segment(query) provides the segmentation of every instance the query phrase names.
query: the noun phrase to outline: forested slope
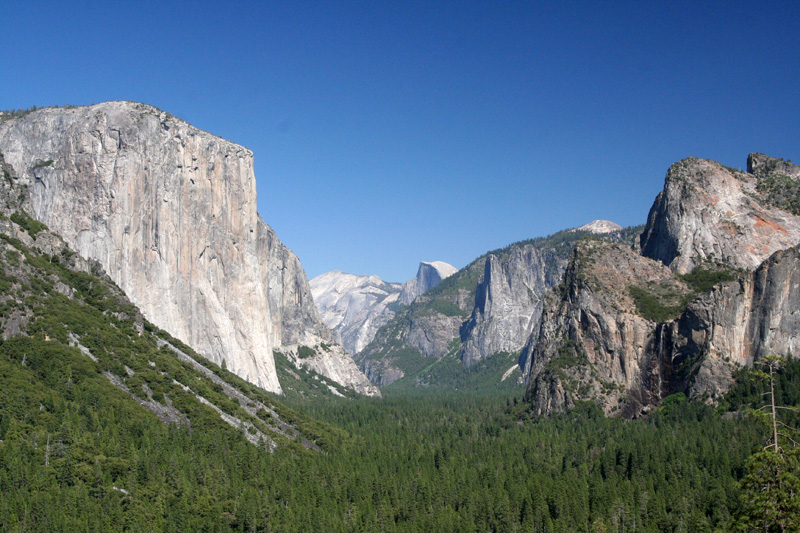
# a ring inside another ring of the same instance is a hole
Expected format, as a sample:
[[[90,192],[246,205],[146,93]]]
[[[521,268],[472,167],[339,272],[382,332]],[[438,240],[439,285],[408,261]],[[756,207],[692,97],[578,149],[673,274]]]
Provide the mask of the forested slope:
[[[150,324],[96,264],[73,253],[59,237],[24,212],[27,190],[18,186],[13,170],[0,158],[4,178],[0,182],[0,429],[0,516],[3,530],[84,530],[91,527],[149,529],[148,524],[183,524],[182,530],[193,529],[186,520],[223,507],[219,498],[211,506],[199,491],[204,485],[189,477],[191,464],[234,470],[250,458],[284,448],[295,453],[318,453],[344,438],[341,431],[321,425],[273,400],[272,396],[194,353],[189,347]],[[230,496],[239,493],[225,480]]]

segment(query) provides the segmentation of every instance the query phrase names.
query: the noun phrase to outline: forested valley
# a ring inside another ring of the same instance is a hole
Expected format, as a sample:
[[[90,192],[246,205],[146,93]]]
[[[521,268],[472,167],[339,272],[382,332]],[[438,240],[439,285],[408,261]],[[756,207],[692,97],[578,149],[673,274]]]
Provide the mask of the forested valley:
[[[43,223],[25,214],[30,198],[0,154],[0,404],[0,529],[6,531],[393,531],[594,532],[797,531],[800,527],[800,457],[795,429],[800,427],[800,361],[763,359],[769,368],[739,369],[736,384],[716,405],[687,400],[682,392],[660,398],[637,419],[607,418],[598,403],[578,400],[568,412],[538,417],[519,386],[497,381],[520,354],[508,352],[466,370],[450,353],[436,364],[421,356],[409,358],[424,379],[385,386],[381,398],[364,398],[274,351],[277,372],[286,395],[270,394],[197,354],[188,346],[150,322],[96,262],[81,257]],[[34,163],[34,170],[51,168],[53,159]],[[430,385],[438,380],[454,385],[450,390]],[[307,346],[297,357],[314,356]],[[754,409],[766,406],[771,409],[756,416]],[[453,311],[441,302],[432,308]]]
[[[295,401],[297,409],[320,421],[326,429],[321,452],[285,445],[273,454],[241,437],[242,431],[220,423],[203,430],[166,425],[107,385],[74,354],[55,354],[33,339],[5,341],[0,357],[3,384],[0,429],[0,525],[4,531],[119,530],[376,531],[727,531],[741,518],[745,494],[740,487],[748,457],[767,443],[768,429],[742,414],[746,405],[761,404],[764,385],[743,374],[724,405],[715,408],[677,396],[667,398],[660,410],[645,418],[631,421],[604,418],[598,409],[584,404],[568,414],[541,419],[530,418],[525,403],[497,395],[477,397],[454,394],[386,394],[385,399]],[[779,403],[800,404],[800,364],[792,361],[777,376]],[[42,353],[20,364],[27,347]]]

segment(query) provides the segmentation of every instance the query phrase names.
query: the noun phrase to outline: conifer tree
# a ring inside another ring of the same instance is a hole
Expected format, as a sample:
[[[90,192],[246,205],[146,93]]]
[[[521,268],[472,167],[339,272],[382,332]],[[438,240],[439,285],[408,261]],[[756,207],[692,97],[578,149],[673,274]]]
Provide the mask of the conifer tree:
[[[800,452],[796,438],[797,429],[790,427],[780,420],[779,411],[797,411],[798,407],[778,406],[776,399],[775,384],[779,370],[786,363],[783,358],[776,356],[767,356],[757,364],[758,368],[751,373],[753,377],[768,384],[769,388],[764,394],[768,402],[756,410],[752,410],[751,414],[768,427],[771,432],[767,445],[748,459],[746,467],[748,472],[742,481],[743,514],[738,524],[740,530],[748,531],[783,532],[800,530]]]

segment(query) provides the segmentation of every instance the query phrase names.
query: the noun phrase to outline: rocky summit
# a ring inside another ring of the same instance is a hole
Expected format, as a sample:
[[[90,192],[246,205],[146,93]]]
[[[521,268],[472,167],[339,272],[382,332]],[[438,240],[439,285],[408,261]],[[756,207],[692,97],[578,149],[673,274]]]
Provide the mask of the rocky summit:
[[[399,298],[402,303],[409,306],[417,297],[439,284],[444,279],[456,273],[458,269],[447,263],[440,261],[432,262],[420,262],[416,276],[404,284]]]
[[[87,107],[40,110],[0,124],[0,149],[30,191],[30,214],[59,234],[84,257],[98,261],[149,320],[215,362],[270,391],[280,392],[273,356],[273,348],[331,342],[332,334],[319,318],[304,271],[297,257],[278,238],[257,212],[253,154],[245,148],[202,131],[152,106],[128,102],[110,102]],[[356,380],[349,385],[367,384],[359,372],[340,372]],[[340,357],[337,365],[354,366],[349,357]]]
[[[400,307],[409,305],[420,296],[457,272],[456,268],[442,261],[420,262],[416,276],[404,284],[383,282],[378,276],[361,276],[335,271],[328,272],[312,279],[310,283],[315,302],[324,322],[334,333],[339,341],[354,355],[364,349],[374,338],[378,330],[390,321]]]
[[[594,221],[579,227],[574,231],[586,231],[595,234],[604,234],[617,232],[623,229],[623,227],[613,222],[606,220],[596,220]]]
[[[649,213],[646,227],[641,238],[642,254],[662,262],[678,273],[685,274],[698,267],[719,263],[752,271],[774,252],[791,247],[800,242],[800,206],[797,195],[799,166],[760,154],[751,154],[748,159],[749,173],[726,167],[712,161],[694,158],[689,158],[672,165],[666,176],[664,189],[657,197]]]

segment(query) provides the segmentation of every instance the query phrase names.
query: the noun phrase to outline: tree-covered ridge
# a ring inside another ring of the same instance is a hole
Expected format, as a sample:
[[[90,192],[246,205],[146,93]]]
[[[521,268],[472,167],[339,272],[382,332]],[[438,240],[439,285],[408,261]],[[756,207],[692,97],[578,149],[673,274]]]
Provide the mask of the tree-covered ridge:
[[[19,344],[18,335],[26,336],[38,343],[51,343],[60,347],[52,349],[74,353],[89,360],[110,383],[127,392],[130,397],[164,419],[179,424],[196,425],[194,417],[204,420],[212,413],[215,418],[226,418],[248,428],[252,442],[259,436],[271,447],[276,442],[293,442],[298,432],[282,424],[280,413],[282,408],[263,392],[199,356],[188,347],[145,321],[120,290],[97,269],[64,247],[56,253],[42,253],[37,245],[43,236],[26,245],[18,238],[0,232],[0,324],[7,344],[20,354],[20,363],[30,364],[24,344]],[[21,237],[30,238],[23,228],[9,220],[4,220],[5,228],[19,231]],[[52,248],[55,237],[47,231],[48,246]]]
[[[38,110],[52,108],[58,109],[59,105],[39,107],[35,105],[22,109],[16,109],[0,110],[0,123],[13,119],[21,118]],[[60,107],[64,109],[72,109],[83,106],[78,106],[67,104]]]
[[[192,531],[196,530],[319,531],[672,531],[731,530],[739,518],[743,495],[738,484],[746,472],[746,458],[765,443],[763,431],[739,412],[764,389],[743,375],[722,409],[683,401],[680,395],[667,398],[659,410],[644,420],[606,420],[594,406],[583,405],[567,415],[538,420],[506,390],[483,396],[447,395],[420,387],[411,396],[401,386],[381,400],[317,396],[328,387],[317,377],[305,376],[278,359],[279,371],[296,374],[296,396],[287,398],[293,409],[200,357],[176,339],[153,327],[101,272],[69,250],[46,228],[33,228],[19,204],[0,218],[0,493],[0,529],[7,531]],[[777,381],[784,402],[796,401],[797,374],[788,364]],[[498,375],[509,361],[502,356],[486,360],[486,374]],[[431,367],[424,357],[421,377],[450,370],[452,359]],[[463,386],[475,388],[475,374],[455,375]],[[261,434],[279,445],[272,454]]]
[[[35,382],[55,399],[49,403],[56,405],[76,384],[84,382],[112,398],[122,393],[130,404],[144,413],[130,418],[149,418],[193,430],[217,432],[221,426],[232,427],[241,438],[269,449],[279,446],[319,450],[322,445],[341,438],[336,431],[306,419],[272,399],[268,394],[203,358],[181,342],[150,324],[94,262],[88,262],[70,250],[60,238],[24,212],[28,192],[19,186],[12,169],[0,158],[0,163],[7,178],[2,183],[0,213],[0,329],[4,364],[9,365],[2,391],[9,399],[24,394],[15,387]],[[34,434],[51,435],[57,428],[47,426],[46,409],[23,414],[8,407],[14,404],[10,401],[0,405],[0,427],[7,428],[15,424]],[[27,381],[14,378],[31,371]],[[71,385],[68,389],[60,390],[64,383]],[[59,365],[69,360],[62,370]]]
[[[786,210],[795,215],[800,215],[800,181],[785,174],[778,172],[774,172],[758,180],[757,190],[763,200],[770,205]]]

